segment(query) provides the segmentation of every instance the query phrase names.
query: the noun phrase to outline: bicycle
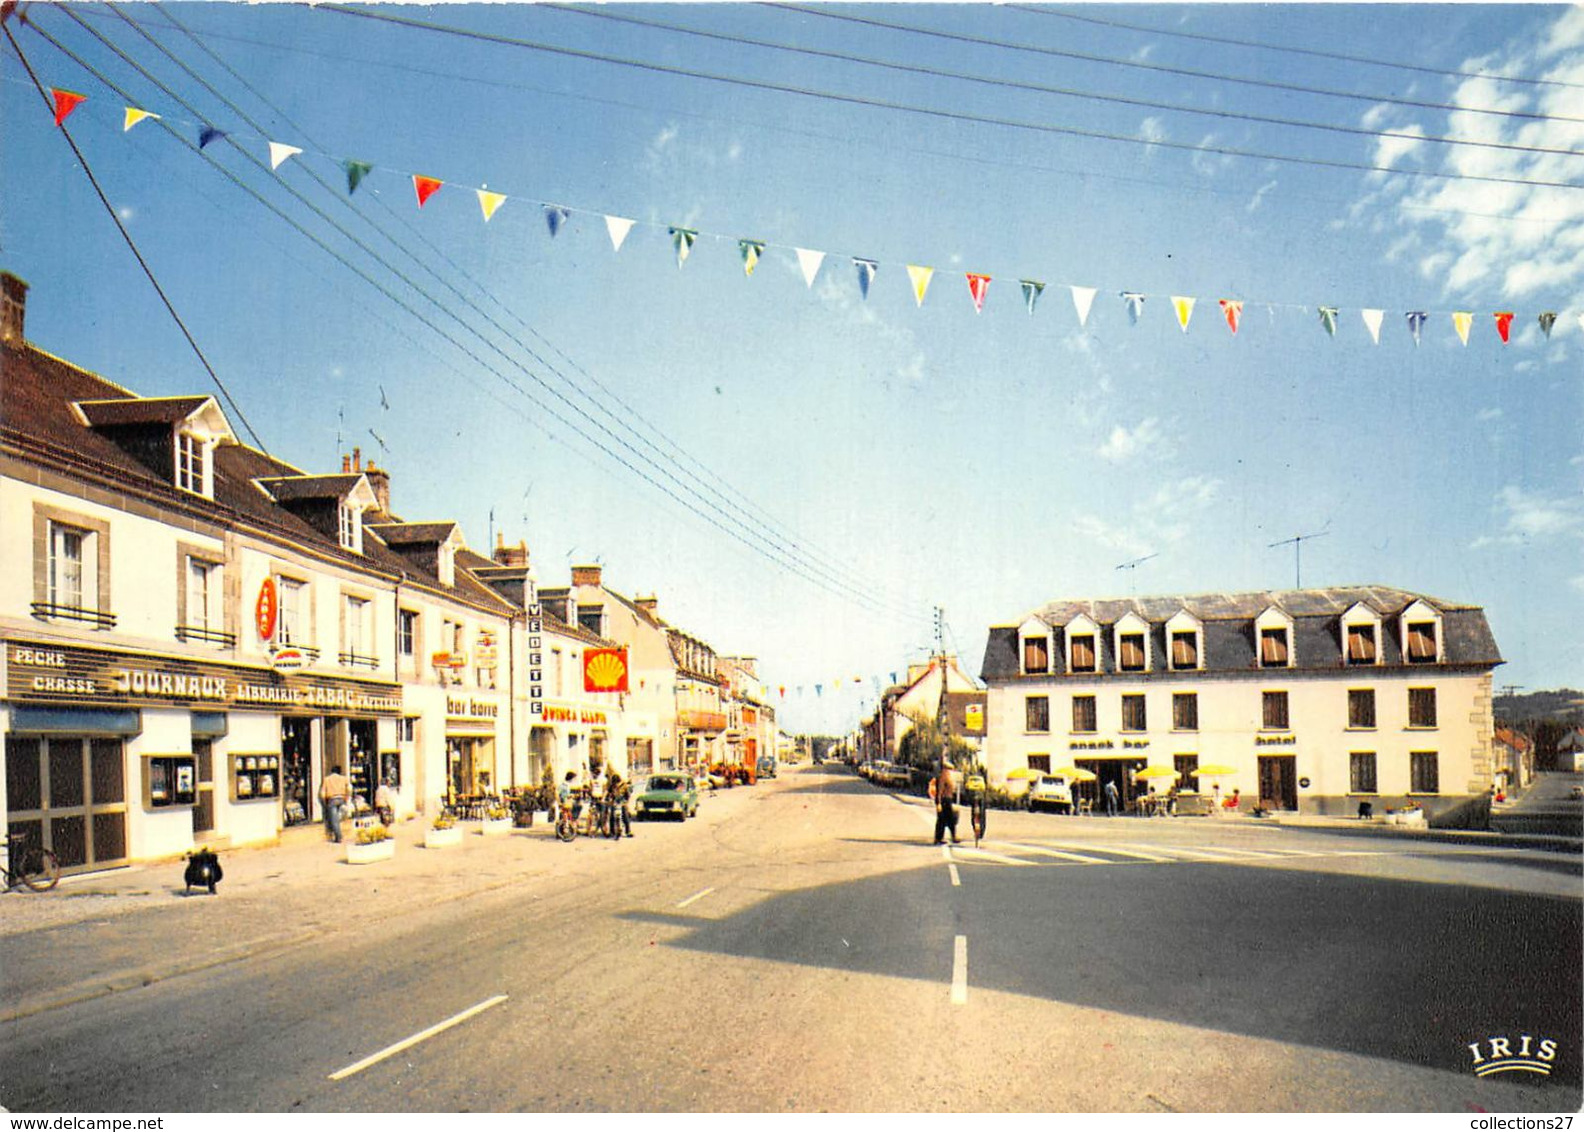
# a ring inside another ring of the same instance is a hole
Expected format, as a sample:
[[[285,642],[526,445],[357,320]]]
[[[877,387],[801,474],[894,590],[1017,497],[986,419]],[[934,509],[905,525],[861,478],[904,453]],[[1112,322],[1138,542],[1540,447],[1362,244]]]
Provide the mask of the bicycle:
[[[6,866],[0,871],[4,880],[4,892],[20,884],[37,893],[55,888],[60,878],[60,866],[55,853],[46,847],[31,845],[29,835],[22,833],[12,833],[4,840],[8,850]]]

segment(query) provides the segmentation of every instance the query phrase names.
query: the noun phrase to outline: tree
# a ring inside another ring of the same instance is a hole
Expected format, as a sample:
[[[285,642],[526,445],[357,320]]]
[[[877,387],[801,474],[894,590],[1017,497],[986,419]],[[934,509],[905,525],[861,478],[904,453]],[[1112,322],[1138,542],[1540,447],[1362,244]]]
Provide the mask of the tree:
[[[931,773],[939,766],[943,751],[954,767],[967,768],[974,762],[975,752],[971,744],[960,737],[945,735],[935,719],[919,714],[909,715],[912,726],[900,739],[898,758],[904,765]]]

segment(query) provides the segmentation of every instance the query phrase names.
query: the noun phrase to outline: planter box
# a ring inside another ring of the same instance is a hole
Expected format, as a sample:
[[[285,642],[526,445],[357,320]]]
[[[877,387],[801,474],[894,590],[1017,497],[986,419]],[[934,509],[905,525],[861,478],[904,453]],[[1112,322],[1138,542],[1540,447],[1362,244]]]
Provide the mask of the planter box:
[[[348,864],[369,864],[394,858],[395,842],[392,838],[380,841],[364,844],[353,841],[346,842],[346,859]]]
[[[500,819],[485,819],[481,824],[480,833],[485,836],[497,836],[510,833],[513,828],[513,822],[511,817]]]
[[[429,828],[425,833],[424,846],[428,849],[434,849],[461,844],[463,831],[461,826],[455,825],[442,829]]]

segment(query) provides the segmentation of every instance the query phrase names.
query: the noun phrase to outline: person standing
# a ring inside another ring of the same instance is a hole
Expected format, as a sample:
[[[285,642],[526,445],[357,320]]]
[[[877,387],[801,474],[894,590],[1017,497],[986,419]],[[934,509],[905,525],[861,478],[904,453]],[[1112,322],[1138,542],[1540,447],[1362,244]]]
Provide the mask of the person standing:
[[[942,845],[946,834],[949,830],[952,843],[957,843],[956,827],[958,819],[955,807],[955,776],[949,762],[943,760],[939,774],[930,781],[930,795],[935,804],[937,816],[933,844]]]
[[[1119,794],[1115,780],[1108,780],[1105,785],[1104,792],[1107,815],[1111,817],[1117,816],[1119,809]]]
[[[324,807],[324,815],[327,833],[334,842],[340,843],[342,839],[340,823],[342,811],[350,794],[351,784],[339,765],[335,765],[321,783],[320,797]]]
[[[1079,812],[1079,804],[1078,789],[1076,780],[1067,782],[1068,810],[1069,816],[1076,816]]]

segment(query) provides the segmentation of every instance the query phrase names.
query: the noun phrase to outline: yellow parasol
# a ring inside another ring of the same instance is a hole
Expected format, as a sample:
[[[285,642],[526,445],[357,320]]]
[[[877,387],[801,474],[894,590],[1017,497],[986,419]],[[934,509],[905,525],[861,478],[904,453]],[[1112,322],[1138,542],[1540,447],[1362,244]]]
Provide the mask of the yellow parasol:
[[[1235,774],[1236,770],[1231,767],[1219,764],[1211,764],[1197,767],[1192,773],[1199,777],[1205,777],[1216,778]]]
[[[1175,779],[1180,777],[1179,772],[1170,767],[1160,766],[1148,766],[1134,774],[1135,781],[1160,779]]]
[[[1007,780],[1024,779],[1030,779],[1041,773],[1026,767],[1018,767],[1008,772],[1006,776]]]
[[[1052,772],[1052,774],[1075,781],[1084,782],[1094,781],[1098,778],[1094,772],[1073,766],[1064,766]]]

